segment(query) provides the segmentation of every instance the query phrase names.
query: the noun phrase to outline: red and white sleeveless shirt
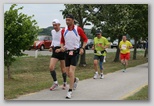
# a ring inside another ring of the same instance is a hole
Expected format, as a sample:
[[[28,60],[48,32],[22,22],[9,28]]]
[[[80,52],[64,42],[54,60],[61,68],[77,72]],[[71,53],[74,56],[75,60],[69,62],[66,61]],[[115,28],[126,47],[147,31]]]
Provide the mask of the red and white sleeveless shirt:
[[[73,29],[71,30],[68,29],[68,27],[66,27],[62,30],[62,34],[61,43],[64,44],[65,44],[65,48],[68,50],[72,50],[80,48],[80,39],[82,38],[84,42],[87,42],[88,38],[87,40],[87,37],[84,32],[81,28],[75,25]]]

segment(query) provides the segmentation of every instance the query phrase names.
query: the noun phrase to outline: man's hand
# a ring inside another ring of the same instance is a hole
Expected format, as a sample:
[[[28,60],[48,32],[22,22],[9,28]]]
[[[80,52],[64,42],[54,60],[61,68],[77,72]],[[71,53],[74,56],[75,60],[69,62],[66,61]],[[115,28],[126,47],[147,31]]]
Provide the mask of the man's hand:
[[[66,48],[62,47],[60,48],[61,52],[64,52],[66,50],[64,49]]]
[[[62,50],[59,49],[56,49],[55,52],[58,53]]]
[[[52,48],[49,48],[49,51],[52,52],[53,51]]]
[[[93,45],[91,49],[94,50],[94,46]]]
[[[106,48],[106,46],[100,46],[105,50]]]
[[[130,46],[129,45],[128,49],[134,48]]]
[[[79,54],[82,55],[84,53],[84,49],[82,48],[80,48],[80,50]]]

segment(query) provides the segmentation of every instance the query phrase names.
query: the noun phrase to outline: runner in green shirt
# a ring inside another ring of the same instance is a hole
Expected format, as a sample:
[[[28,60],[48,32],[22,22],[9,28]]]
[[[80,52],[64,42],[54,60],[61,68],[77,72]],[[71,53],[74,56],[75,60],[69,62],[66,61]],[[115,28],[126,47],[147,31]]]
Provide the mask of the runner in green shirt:
[[[101,32],[102,34],[102,32],[98,30],[97,32],[96,30],[96,37],[94,39],[94,45],[92,49],[94,50],[94,65],[95,73],[93,78],[95,79],[98,78],[99,74],[98,73],[98,63],[99,61],[100,73],[100,78],[103,79],[104,78],[103,71],[103,62],[105,54],[105,49],[108,48],[109,44],[110,44],[106,38],[102,36]]]

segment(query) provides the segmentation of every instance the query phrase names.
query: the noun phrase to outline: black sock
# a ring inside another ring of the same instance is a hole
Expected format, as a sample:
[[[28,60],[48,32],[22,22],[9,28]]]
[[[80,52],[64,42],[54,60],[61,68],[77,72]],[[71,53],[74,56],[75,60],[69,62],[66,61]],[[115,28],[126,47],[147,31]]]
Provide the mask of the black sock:
[[[57,81],[56,74],[55,70],[51,71],[50,72],[50,73],[54,81]]]
[[[62,73],[63,81],[66,82],[66,77],[67,77],[66,73]]]
[[[69,92],[73,90],[71,89],[68,90]]]
[[[76,82],[76,78],[74,78],[74,82]]]

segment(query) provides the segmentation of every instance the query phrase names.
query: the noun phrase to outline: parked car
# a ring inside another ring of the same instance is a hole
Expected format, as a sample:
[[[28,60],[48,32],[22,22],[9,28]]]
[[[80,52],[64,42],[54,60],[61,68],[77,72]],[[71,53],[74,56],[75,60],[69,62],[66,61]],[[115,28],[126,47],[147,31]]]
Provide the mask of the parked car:
[[[111,48],[115,48],[113,47],[117,48],[118,46],[118,39],[114,40],[111,44]]]
[[[85,49],[89,50],[90,49],[91,49],[94,43],[93,39],[88,39],[87,46],[86,44]]]
[[[133,47],[134,47],[135,43],[135,40],[134,39],[130,39],[130,41]]]
[[[116,47],[117,49],[118,45],[118,39],[114,40],[111,44],[111,48],[112,48]],[[133,46],[133,48],[135,43],[134,39],[131,39],[129,40]]]
[[[38,36],[36,41],[34,41],[34,43],[31,48],[32,49],[40,49],[41,51],[45,49],[49,49],[52,42],[52,37],[50,36],[44,35],[42,36]]]
[[[141,48],[145,49],[146,47],[146,45],[147,41],[145,40],[139,40],[137,43],[137,48]]]

